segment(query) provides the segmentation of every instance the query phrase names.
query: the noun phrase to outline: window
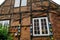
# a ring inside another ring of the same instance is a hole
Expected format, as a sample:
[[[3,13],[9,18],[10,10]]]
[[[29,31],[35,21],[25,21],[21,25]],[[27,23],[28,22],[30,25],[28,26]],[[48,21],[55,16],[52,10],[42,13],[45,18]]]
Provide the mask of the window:
[[[0,40],[7,40],[8,37],[6,37],[10,35],[8,35],[9,29],[8,30],[9,26],[9,20],[3,20],[5,21],[0,21]]]
[[[21,5],[22,6],[26,6],[27,4],[27,0],[22,0]]]
[[[14,8],[15,7],[19,7],[20,5],[20,0],[15,0]]]
[[[48,21],[47,17],[43,17],[39,18],[33,18],[33,36],[48,36],[49,34],[49,30]]]
[[[3,28],[8,28],[9,26],[9,20],[4,20],[6,21],[0,21],[0,26],[1,30]]]
[[[21,1],[21,6],[26,6],[27,4],[27,0],[19,0],[15,0],[14,8],[15,7],[19,7],[20,5],[20,1]]]

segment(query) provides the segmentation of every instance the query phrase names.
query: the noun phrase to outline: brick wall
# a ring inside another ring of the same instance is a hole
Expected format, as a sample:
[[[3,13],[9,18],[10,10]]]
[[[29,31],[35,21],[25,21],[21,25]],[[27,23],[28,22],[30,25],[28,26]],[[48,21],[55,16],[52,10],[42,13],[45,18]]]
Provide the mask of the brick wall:
[[[30,26],[28,25],[31,25],[31,21],[30,10],[30,3],[28,3],[26,7],[13,8],[14,0],[8,0],[0,7],[0,14],[4,14],[2,15],[0,15],[0,20],[6,20],[4,19],[8,20],[6,19],[10,20],[10,32],[13,34],[13,38],[15,39],[12,40],[18,40],[18,37],[14,37],[16,36],[14,34],[18,31],[15,26],[16,26],[20,25],[19,20],[20,22],[20,16],[19,12],[26,12],[26,11],[30,13],[22,13],[22,23],[21,21],[22,24],[20,36],[20,40],[31,40],[30,33]],[[59,15],[57,11],[56,13],[57,10],[53,11],[54,10],[49,10],[53,12],[49,13],[50,20],[52,24],[53,34],[54,40],[60,40],[60,30],[59,32],[60,28],[60,16],[57,15]],[[41,0],[34,0],[36,1],[32,0],[33,4],[32,2],[32,11],[35,10],[46,10],[48,5],[49,5],[48,2],[49,1],[44,1],[42,6],[47,6],[43,8],[42,9],[41,4],[39,1]],[[38,17],[43,16],[47,16],[45,12],[33,12],[32,14],[33,16],[31,17]],[[50,37],[49,36],[45,37],[41,37],[43,36],[39,37],[32,37],[32,40],[50,40]],[[55,10],[56,6],[53,4],[51,4],[50,8],[54,8]],[[30,0],[27,1],[30,2]],[[12,1],[12,3],[10,2]],[[20,10],[22,11],[19,11]],[[13,14],[12,15],[12,13],[13,13]],[[9,15],[6,15],[7,14]]]

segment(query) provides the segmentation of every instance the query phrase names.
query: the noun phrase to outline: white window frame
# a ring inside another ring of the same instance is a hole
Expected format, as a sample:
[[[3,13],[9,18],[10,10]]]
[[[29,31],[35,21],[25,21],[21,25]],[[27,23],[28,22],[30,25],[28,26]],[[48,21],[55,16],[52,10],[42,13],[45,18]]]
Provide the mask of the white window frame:
[[[42,17],[40,18],[33,18],[32,23],[33,21],[33,36],[49,36],[49,30],[48,19],[47,17]],[[41,22],[41,19],[46,19],[47,27],[48,34],[42,34]],[[39,25],[40,29],[40,34],[34,34],[34,20],[37,19],[39,20],[39,24],[41,25]]]

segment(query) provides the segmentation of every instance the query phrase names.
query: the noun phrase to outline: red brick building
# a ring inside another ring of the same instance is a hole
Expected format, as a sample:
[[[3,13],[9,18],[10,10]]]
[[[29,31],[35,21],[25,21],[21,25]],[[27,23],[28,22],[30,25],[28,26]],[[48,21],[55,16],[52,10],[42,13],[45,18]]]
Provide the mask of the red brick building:
[[[0,6],[0,21],[1,19],[0,23],[4,24],[8,24],[9,26],[9,33],[12,34],[13,38],[13,40],[20,40],[18,39],[23,40],[60,40],[60,9],[59,5],[55,3],[51,0],[5,0],[4,3],[3,2]]]

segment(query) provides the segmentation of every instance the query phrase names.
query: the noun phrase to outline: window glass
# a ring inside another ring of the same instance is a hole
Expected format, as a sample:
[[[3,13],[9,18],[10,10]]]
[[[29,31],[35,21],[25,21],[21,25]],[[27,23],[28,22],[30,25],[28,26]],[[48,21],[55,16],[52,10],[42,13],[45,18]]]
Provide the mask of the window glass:
[[[6,21],[0,21],[0,27],[2,28],[5,27],[3,28],[8,28],[9,26],[9,20],[4,20]]]
[[[20,0],[15,0],[14,8],[15,7],[19,7],[20,5]]]
[[[20,1],[21,1],[21,6],[26,6],[27,4],[27,0],[19,0],[15,0],[14,8],[15,7],[19,7],[20,5]]]
[[[27,4],[27,0],[21,0],[21,6],[26,6]]]

